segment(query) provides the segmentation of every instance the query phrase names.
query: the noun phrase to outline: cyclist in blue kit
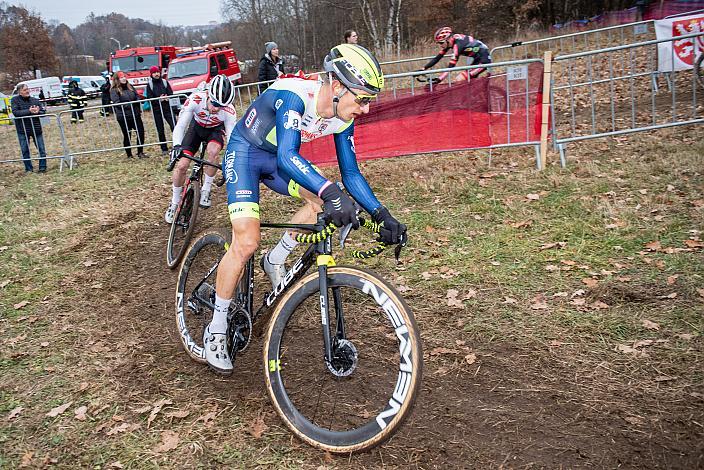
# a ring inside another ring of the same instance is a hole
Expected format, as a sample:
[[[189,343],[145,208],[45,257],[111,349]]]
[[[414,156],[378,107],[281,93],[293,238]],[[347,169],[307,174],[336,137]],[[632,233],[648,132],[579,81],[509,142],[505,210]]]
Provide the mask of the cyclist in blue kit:
[[[278,193],[301,198],[306,204],[291,218],[291,223],[315,223],[317,214],[323,211],[337,227],[352,224],[357,227],[356,208],[351,198],[336,185],[319,173],[317,169],[300,154],[300,144],[326,135],[333,135],[343,184],[359,205],[371,215],[375,222],[381,224],[380,241],[389,244],[399,243],[407,229],[378,200],[358,168],[354,146],[354,119],[369,112],[369,104],[383,88],[384,78],[379,63],[369,51],[359,45],[344,44],[333,47],[324,60],[324,71],[318,80],[299,78],[284,78],[277,81],[256,99],[237,123],[230,137],[222,165],[228,194],[228,209],[232,225],[232,243],[219,265],[217,270],[215,307],[212,321],[205,330],[203,341],[206,359],[211,369],[224,374],[231,373],[233,368],[226,344],[227,313],[235,287],[241,276],[246,262],[255,252],[260,242],[259,181]],[[265,255],[262,264],[273,285],[278,286],[286,273],[284,261],[297,244],[290,232],[285,232],[275,247]]]

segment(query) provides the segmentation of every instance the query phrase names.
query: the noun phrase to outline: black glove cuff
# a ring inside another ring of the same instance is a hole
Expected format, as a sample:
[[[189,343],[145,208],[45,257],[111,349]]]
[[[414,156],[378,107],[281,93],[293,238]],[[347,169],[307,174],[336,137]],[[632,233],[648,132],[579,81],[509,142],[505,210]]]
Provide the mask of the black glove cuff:
[[[323,201],[327,201],[341,196],[342,192],[339,187],[335,184],[330,184],[323,190],[320,196]]]
[[[380,206],[380,207],[373,211],[372,217],[375,222],[380,223],[387,219],[386,218],[390,217],[390,213],[386,207],[382,206]]]

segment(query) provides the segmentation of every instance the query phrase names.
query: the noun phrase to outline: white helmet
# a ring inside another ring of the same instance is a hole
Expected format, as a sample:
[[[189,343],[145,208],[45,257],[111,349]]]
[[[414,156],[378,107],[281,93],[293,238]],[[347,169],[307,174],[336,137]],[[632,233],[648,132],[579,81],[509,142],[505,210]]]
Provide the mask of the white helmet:
[[[214,77],[208,84],[208,94],[214,106],[223,107],[228,106],[234,100],[235,94],[235,90],[230,81],[225,75],[220,74]]]

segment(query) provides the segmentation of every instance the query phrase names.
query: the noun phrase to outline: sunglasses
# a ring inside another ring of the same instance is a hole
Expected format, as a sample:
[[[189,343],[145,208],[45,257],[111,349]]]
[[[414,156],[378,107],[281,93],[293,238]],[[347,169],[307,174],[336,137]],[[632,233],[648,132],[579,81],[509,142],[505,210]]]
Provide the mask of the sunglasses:
[[[225,106],[219,103],[211,98],[210,101],[211,106],[215,107],[216,108],[224,108]]]
[[[377,96],[366,95],[362,95],[354,93],[350,88],[346,87],[345,87],[355,98],[354,100],[357,105],[364,106],[370,104],[376,97]]]

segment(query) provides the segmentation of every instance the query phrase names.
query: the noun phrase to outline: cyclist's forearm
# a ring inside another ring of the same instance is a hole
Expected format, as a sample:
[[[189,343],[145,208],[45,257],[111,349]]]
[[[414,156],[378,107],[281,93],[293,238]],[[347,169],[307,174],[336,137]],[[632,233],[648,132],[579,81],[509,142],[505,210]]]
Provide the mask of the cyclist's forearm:
[[[437,64],[442,58],[445,54],[441,53],[437,55],[426,64],[423,68],[423,69],[427,69],[431,68]]]

